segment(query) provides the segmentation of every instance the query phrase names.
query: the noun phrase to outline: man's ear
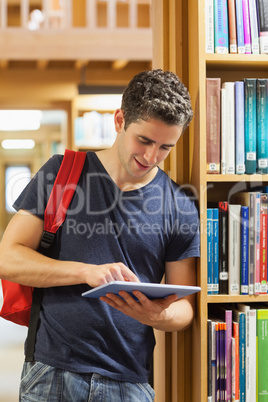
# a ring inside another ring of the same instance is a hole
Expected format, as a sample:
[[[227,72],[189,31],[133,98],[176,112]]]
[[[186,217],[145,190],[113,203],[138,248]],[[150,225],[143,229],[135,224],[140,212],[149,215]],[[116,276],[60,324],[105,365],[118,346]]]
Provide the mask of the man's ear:
[[[122,109],[117,109],[114,114],[114,119],[115,129],[117,133],[120,133],[121,131],[124,127],[124,113]]]

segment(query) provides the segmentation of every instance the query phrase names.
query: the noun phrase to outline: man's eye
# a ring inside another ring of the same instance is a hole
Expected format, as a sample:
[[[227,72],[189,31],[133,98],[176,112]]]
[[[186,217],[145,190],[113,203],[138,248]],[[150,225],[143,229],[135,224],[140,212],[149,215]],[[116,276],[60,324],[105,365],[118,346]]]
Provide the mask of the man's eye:
[[[142,139],[138,139],[138,141],[142,144],[146,145],[150,144],[150,142]]]

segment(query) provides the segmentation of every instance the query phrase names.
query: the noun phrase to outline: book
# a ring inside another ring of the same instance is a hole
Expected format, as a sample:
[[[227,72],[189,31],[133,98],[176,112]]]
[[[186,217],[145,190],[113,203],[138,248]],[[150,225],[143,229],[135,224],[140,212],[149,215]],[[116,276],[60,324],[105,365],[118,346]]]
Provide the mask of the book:
[[[228,209],[228,258],[229,280],[229,284],[228,293],[231,295],[240,295],[240,260],[241,234],[240,223],[241,209],[241,205],[235,204],[229,204]]]
[[[248,263],[249,265],[248,258],[249,236],[249,207],[247,206],[241,206],[241,294],[244,295],[248,295],[249,291],[248,280]]]
[[[258,0],[258,13],[259,17],[260,33],[260,52],[266,54],[264,53],[268,54],[268,17],[267,13],[268,5],[268,0]]]
[[[245,154],[246,174],[252,174],[256,173],[257,163],[256,159],[257,145],[257,123],[256,118],[257,114],[256,109],[256,78],[245,78],[244,81],[245,108]]]
[[[268,174],[268,79],[257,79],[256,86],[256,99],[257,121],[257,169],[259,173],[264,174]]]
[[[225,88],[226,106],[226,114],[221,118],[225,118],[226,131],[227,135],[226,136],[226,174],[235,174],[235,93],[234,86],[235,86],[234,82],[223,82],[223,88]]]
[[[229,28],[229,52],[232,54],[236,54],[237,52],[237,34],[236,21],[236,17],[235,0],[228,0],[228,8]]]
[[[225,323],[225,367],[225,402],[232,402],[232,328],[233,324],[232,315],[232,310],[223,306],[215,305],[212,308],[214,315],[218,317],[221,321]]]
[[[212,218],[213,220],[213,215],[212,208],[207,208],[207,294],[211,295],[212,293],[212,276],[213,256],[213,223]]]
[[[221,88],[221,174],[226,174],[226,145],[227,139],[226,141],[227,136],[226,123],[226,119],[225,117],[227,113],[226,111],[227,107],[226,102],[226,94],[225,96],[226,91],[225,88]]]
[[[267,294],[267,266],[268,262],[267,255],[267,241],[268,219],[267,211],[268,207],[268,193],[260,193],[260,294]]]
[[[244,30],[243,13],[242,0],[236,0],[236,19],[237,39],[237,50],[239,54],[245,54],[245,47],[244,34]]]
[[[246,398],[246,402],[253,402],[256,398],[256,309],[251,309],[249,305],[238,303],[237,308],[245,313],[245,323],[246,327],[245,331],[246,337],[246,351],[245,355],[246,359],[245,376]]]
[[[221,78],[206,78],[206,121],[207,123],[206,128],[206,132],[207,166],[207,173],[220,173],[220,96]]]
[[[213,247],[212,254],[212,294],[218,294],[219,292],[219,215],[218,208],[213,208],[212,211],[212,237],[213,235],[212,243]]]
[[[268,309],[262,308],[264,309],[257,309],[257,398],[258,402],[266,402],[268,399],[268,372],[267,368],[268,356]]]
[[[229,40],[228,19],[227,0],[214,0],[214,29],[215,49],[215,53],[219,53],[221,54],[228,53],[229,45]]]
[[[256,276],[256,240],[258,240],[256,233],[256,228],[258,224],[256,221],[257,211],[256,197],[259,198],[261,193],[257,192],[252,192],[243,191],[233,194],[232,201],[243,206],[249,206],[249,236],[248,259],[248,272],[249,270],[248,279],[248,289],[249,295],[254,294],[258,288],[258,284],[255,283]]]
[[[251,46],[251,39],[250,24],[249,5],[248,0],[242,0],[243,15],[244,35],[245,50],[245,54],[251,54],[252,51]]]
[[[205,0],[205,23],[206,43],[206,53],[214,53],[214,0]]]
[[[234,343],[233,360],[233,376],[232,395],[232,401],[239,402],[239,351],[239,324],[240,323],[233,321],[233,335]]]
[[[221,201],[218,203],[219,215],[219,294],[228,294],[228,236],[228,201]]]
[[[219,322],[219,344],[220,342],[219,349],[219,371],[220,369],[219,376],[219,392],[221,402],[226,400],[226,366],[225,361],[226,355],[225,357],[226,339],[226,323],[224,322]]]
[[[259,35],[258,28],[257,13],[256,0],[248,0],[249,4],[250,25],[251,38],[252,54],[258,54],[260,53],[259,46]]]
[[[235,174],[245,174],[245,144],[244,137],[245,139],[244,126],[244,81],[236,81],[235,84]]]
[[[239,324],[239,402],[246,402],[245,388],[246,386],[245,378],[246,372],[245,374],[246,354],[246,330],[245,317],[245,313],[236,309],[233,309],[233,320]]]
[[[209,318],[207,321],[207,393],[208,397],[207,400],[208,402],[212,402],[212,355],[212,322]]]

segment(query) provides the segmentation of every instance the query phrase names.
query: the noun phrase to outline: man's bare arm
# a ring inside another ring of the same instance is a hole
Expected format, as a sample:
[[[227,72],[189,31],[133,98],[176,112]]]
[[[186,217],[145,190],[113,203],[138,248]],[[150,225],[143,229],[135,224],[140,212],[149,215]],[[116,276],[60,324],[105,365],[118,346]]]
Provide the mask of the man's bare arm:
[[[94,287],[113,280],[122,280],[139,281],[135,274],[131,271],[122,263],[115,263],[100,265],[88,264],[71,261],[60,261],[45,256],[36,251],[39,245],[43,232],[43,221],[37,217],[21,209],[12,219],[7,228],[0,244],[0,278],[5,279],[25,285],[37,287],[47,287],[72,285],[86,283]]]

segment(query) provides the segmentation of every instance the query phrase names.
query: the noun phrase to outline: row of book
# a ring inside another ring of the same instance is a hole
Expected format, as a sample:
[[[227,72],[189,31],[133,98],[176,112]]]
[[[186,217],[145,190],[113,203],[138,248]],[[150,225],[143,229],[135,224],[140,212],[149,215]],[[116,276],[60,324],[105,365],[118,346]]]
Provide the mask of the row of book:
[[[207,157],[207,173],[212,174],[218,173],[225,174],[253,174],[257,173],[264,174],[268,173],[268,78],[246,78],[242,81],[226,82],[222,84],[220,78],[206,78],[206,135]]]
[[[83,116],[76,117],[75,122],[75,145],[78,146],[94,147],[111,146],[115,140],[116,134],[114,127],[114,115],[111,113],[100,113],[96,111],[91,111],[83,114]]]
[[[268,53],[268,19],[267,14],[268,4],[268,0],[205,0],[206,48],[206,53],[216,53],[223,54],[227,53],[236,54],[253,54]]]
[[[264,304],[247,305],[238,303],[224,306],[214,305],[210,309],[207,323],[208,337],[208,401],[211,402],[238,402],[266,402],[268,399],[268,307]]]
[[[267,277],[268,261],[267,257],[268,205],[268,193],[257,191],[242,191],[236,193],[231,197],[230,202],[226,201],[220,201],[217,207],[207,208],[207,294],[251,295],[267,294]]]

